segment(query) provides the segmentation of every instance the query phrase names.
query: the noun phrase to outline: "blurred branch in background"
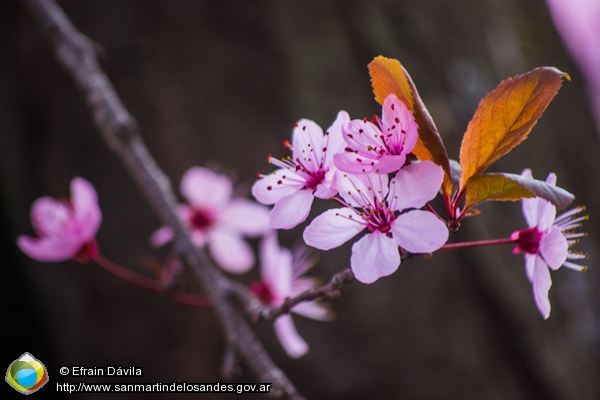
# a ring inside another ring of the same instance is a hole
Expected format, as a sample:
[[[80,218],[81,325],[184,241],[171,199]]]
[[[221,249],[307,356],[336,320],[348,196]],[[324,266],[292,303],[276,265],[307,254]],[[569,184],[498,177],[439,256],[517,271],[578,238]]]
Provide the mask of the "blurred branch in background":
[[[124,107],[110,82],[98,63],[92,42],[75,28],[61,9],[53,0],[24,0],[41,23],[47,35],[55,47],[56,56],[60,63],[66,68],[78,85],[84,92],[96,124],[101,131],[106,142],[127,166],[133,178],[163,221],[174,229],[176,241],[176,249],[201,280],[204,287],[213,300],[215,310],[225,331],[228,344],[234,347],[262,382],[268,382],[273,384],[272,394],[278,397],[285,395],[292,399],[303,398],[286,376],[273,362],[248,325],[242,314],[231,301],[231,282],[214,267],[202,250],[194,246],[187,229],[178,217],[176,209],[177,204],[168,179],[156,164],[142,140],[137,123]]]

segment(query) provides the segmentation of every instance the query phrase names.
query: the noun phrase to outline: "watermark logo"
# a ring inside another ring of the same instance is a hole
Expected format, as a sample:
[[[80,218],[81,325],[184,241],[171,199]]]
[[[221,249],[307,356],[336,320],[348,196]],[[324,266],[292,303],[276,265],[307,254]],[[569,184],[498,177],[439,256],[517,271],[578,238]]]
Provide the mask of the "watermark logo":
[[[48,382],[48,375],[45,366],[38,360],[29,353],[25,352],[21,357],[9,365],[6,375],[6,380],[10,386],[19,392],[27,395],[35,392],[38,390]]]

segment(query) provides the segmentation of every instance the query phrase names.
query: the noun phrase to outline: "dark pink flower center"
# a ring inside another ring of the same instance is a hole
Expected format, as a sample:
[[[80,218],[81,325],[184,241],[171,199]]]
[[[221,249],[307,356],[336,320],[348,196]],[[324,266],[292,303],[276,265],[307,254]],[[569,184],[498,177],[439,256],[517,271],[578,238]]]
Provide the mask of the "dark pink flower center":
[[[210,213],[205,210],[201,209],[194,209],[190,219],[192,229],[197,230],[202,230],[208,227],[214,223],[214,219]]]
[[[316,171],[307,171],[305,172],[306,176],[306,185],[307,189],[311,190],[315,190],[318,186],[320,184],[323,182],[326,174],[326,170],[320,169]]]
[[[377,203],[374,207],[369,207],[365,209],[363,216],[364,219],[367,223],[367,227],[371,232],[378,231],[391,236],[390,232],[392,223],[396,218],[393,212],[390,211],[387,206],[383,206]]]
[[[539,254],[540,242],[543,237],[544,233],[539,231],[537,227],[535,227],[515,232],[511,235],[511,239],[517,240],[517,246],[513,249],[513,253]]]
[[[86,264],[90,260],[97,258],[99,254],[99,248],[98,244],[94,239],[92,241],[85,243],[73,257],[74,260],[82,264]]]
[[[271,304],[274,299],[274,295],[272,290],[269,284],[263,281],[258,281],[251,284],[250,287],[251,292],[264,304]]]

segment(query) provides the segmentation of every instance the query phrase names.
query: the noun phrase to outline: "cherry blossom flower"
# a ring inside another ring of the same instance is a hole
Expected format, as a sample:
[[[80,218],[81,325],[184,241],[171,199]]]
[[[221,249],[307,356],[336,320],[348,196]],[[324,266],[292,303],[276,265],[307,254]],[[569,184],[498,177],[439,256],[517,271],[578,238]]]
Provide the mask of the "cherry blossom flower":
[[[347,145],[345,152],[334,155],[334,163],[340,171],[357,174],[374,172],[382,174],[397,171],[405,164],[407,155],[413,150],[418,138],[418,128],[413,115],[406,107],[393,93],[385,98],[382,108],[382,119],[376,118],[377,125],[365,119],[361,120],[353,120],[344,124],[342,128],[343,136]]]
[[[235,273],[242,273],[250,269],[254,262],[254,254],[248,243],[244,240],[242,236],[255,237],[265,234],[269,230],[268,223],[268,209],[252,201],[241,198],[232,198],[233,185],[230,179],[223,175],[217,174],[208,169],[199,167],[193,167],[186,172],[181,180],[180,189],[185,198],[189,201],[189,205],[181,204],[178,211],[180,217],[189,227],[194,243],[200,246],[208,246],[208,250],[215,261],[227,271]],[[150,238],[152,245],[159,246],[173,239],[173,231],[169,226],[164,226],[155,232]]]
[[[429,253],[438,249],[448,240],[448,231],[445,223],[429,211],[417,210],[435,197],[442,183],[443,177],[443,170],[430,160],[403,167],[390,182],[386,174],[342,175],[338,183],[340,194],[343,199],[338,201],[346,207],[328,210],[314,219],[304,232],[304,239],[307,244],[322,250],[327,250],[340,246],[366,228],[370,232],[352,246],[351,267],[357,279],[364,283],[371,283],[382,277],[392,274],[399,266],[401,261],[398,246],[412,253]]]
[[[290,250],[280,247],[274,234],[270,234],[263,239],[260,246],[261,268],[262,280],[253,284],[250,289],[264,304],[274,307],[278,307],[282,305],[286,297],[294,297],[314,287],[315,279],[300,277],[303,273],[313,266],[314,262],[308,256],[306,249],[298,249],[293,255]],[[287,314],[278,317],[274,323],[274,329],[283,347],[288,355],[293,358],[298,358],[308,352],[308,345],[298,334],[294,325],[291,315]],[[298,304],[291,311],[316,320],[329,320],[331,316],[330,312],[319,303],[312,301]]]
[[[600,26],[597,22],[600,18],[600,2],[587,0],[546,0],[554,22],[567,48],[579,66],[586,80],[588,94],[596,121],[597,129],[600,131]]]
[[[333,163],[333,155],[342,150],[344,145],[341,130],[342,125],[350,120],[349,115],[344,111],[340,111],[335,122],[324,135],[322,130],[315,122],[305,119],[298,121],[295,125],[292,135],[292,145],[287,141],[283,144],[292,150],[292,156],[282,160],[278,160],[269,156],[269,162],[281,168],[268,175],[260,175],[260,179],[253,185],[252,193],[259,202],[269,205],[275,204],[270,216],[270,227],[278,229],[290,229],[305,221],[309,213],[314,197],[328,199],[337,193],[335,176],[337,171]]]
[[[588,256],[574,252],[570,249],[584,233],[574,233],[573,230],[581,226],[580,222],[587,219],[587,216],[576,217],[580,212],[584,211],[585,207],[578,207],[556,217],[556,207],[547,200],[540,198],[523,199],[522,204],[523,212],[529,228],[524,230],[514,232],[510,237],[519,244],[512,251],[516,254],[521,253],[525,255],[526,274],[533,287],[533,291],[535,302],[540,312],[546,320],[549,316],[551,308],[548,293],[552,283],[549,268],[555,270],[562,266],[581,271],[587,268],[566,260],[582,259]],[[555,186],[556,182],[556,175],[552,173],[546,178],[546,183]],[[527,169],[521,175],[527,178],[532,178],[531,170]]]
[[[93,186],[83,178],[77,177],[70,182],[71,199],[66,201],[56,200],[49,197],[43,197],[36,200],[31,207],[31,219],[33,227],[38,237],[32,237],[21,235],[17,237],[17,244],[25,254],[34,259],[46,262],[56,262],[73,259],[84,263],[98,255],[98,250],[95,236],[99,228],[102,217],[98,203],[97,194]]]

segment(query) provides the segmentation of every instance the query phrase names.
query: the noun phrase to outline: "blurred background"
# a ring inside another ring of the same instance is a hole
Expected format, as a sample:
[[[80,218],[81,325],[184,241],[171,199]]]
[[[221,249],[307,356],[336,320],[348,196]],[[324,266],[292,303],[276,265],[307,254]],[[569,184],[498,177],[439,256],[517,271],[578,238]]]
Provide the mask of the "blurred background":
[[[505,78],[542,66],[555,66],[571,76],[525,142],[493,166],[489,171],[519,173],[529,166],[539,180],[556,171],[559,185],[576,195],[575,205],[586,205],[591,218],[583,229],[590,233],[576,248],[590,254],[585,274],[564,268],[552,273],[552,315],[545,322],[537,311],[521,255],[512,255],[510,246],[438,253],[431,259],[413,259],[403,264],[395,274],[372,285],[351,284],[333,304],[337,319],[326,323],[295,317],[298,331],[310,345],[310,354],[296,361],[288,359],[267,323],[255,327],[270,353],[307,399],[600,399],[600,184],[600,143],[585,92],[585,79],[563,45],[543,0],[421,1],[364,0],[278,1],[218,1],[66,0],[59,2],[77,28],[97,43],[102,64],[127,108],[139,122],[144,141],[177,190],[182,174],[193,165],[208,165],[235,178],[241,193],[248,193],[257,172],[271,172],[266,155],[286,156],[282,141],[289,139],[294,121],[307,117],[327,128],[341,108],[357,119],[381,113],[371,89],[366,65],[377,55],[399,59],[411,74],[440,131],[451,158],[458,158],[461,137],[481,98]],[[169,249],[152,250],[147,237],[161,225],[117,158],[104,146],[78,88],[58,65],[38,25],[19,0],[5,0],[0,3],[0,220],[4,341],[0,359],[6,366],[27,350],[46,364],[52,386],[58,381],[57,365],[134,365],[144,368],[143,382],[163,381],[216,382],[223,352],[223,335],[213,311],[177,305],[167,298],[118,280],[93,264],[83,266],[73,262],[45,264],[27,258],[14,244],[17,234],[33,234],[28,215],[31,203],[39,196],[68,197],[70,179],[80,175],[96,186],[104,219],[97,237],[104,255],[131,269],[152,276],[148,264],[163,262]],[[485,203],[478,218],[466,219],[453,241],[499,238],[526,227],[519,203]],[[326,279],[349,265],[350,245],[323,254],[312,274]],[[303,227],[280,233],[280,242],[289,246],[300,240]],[[179,398],[176,394],[118,394],[114,399]],[[73,399],[114,398],[109,395],[74,394]],[[40,391],[36,396],[55,396],[54,386]],[[235,378],[234,382],[256,381],[247,373]],[[182,286],[197,291],[197,285],[183,277]],[[241,278],[248,282],[258,277],[256,269]],[[120,383],[120,379],[103,377],[93,381]],[[227,398],[222,393],[201,398]],[[319,204],[313,216],[326,209]]]

